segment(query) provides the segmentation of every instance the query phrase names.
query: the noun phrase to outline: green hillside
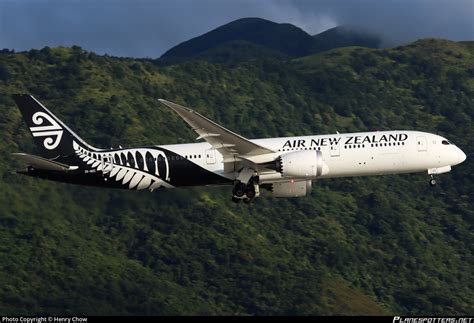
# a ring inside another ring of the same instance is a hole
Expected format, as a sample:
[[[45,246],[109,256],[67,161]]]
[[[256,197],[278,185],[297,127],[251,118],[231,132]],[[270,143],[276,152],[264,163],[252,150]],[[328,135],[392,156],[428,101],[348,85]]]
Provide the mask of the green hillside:
[[[325,314],[474,315],[474,230],[474,169],[472,161],[474,140],[474,43],[429,39],[393,49],[379,50],[354,47],[338,49],[290,61],[275,59],[254,59],[242,63],[222,64],[197,61],[162,67],[152,61],[99,56],[76,47],[0,53],[0,206],[0,314],[243,314],[248,315]],[[469,159],[442,177],[440,185],[432,189],[425,174],[316,181],[311,196],[297,199],[277,199],[265,196],[248,205],[230,203],[230,188],[196,188],[149,192],[132,192],[84,187],[53,183],[10,173],[20,166],[9,155],[15,151],[35,152],[34,144],[10,95],[19,92],[32,93],[89,143],[101,147],[192,142],[196,136],[185,123],[154,100],[164,98],[189,106],[248,138],[289,135],[394,129],[413,129],[438,133],[449,138],[465,151]]]

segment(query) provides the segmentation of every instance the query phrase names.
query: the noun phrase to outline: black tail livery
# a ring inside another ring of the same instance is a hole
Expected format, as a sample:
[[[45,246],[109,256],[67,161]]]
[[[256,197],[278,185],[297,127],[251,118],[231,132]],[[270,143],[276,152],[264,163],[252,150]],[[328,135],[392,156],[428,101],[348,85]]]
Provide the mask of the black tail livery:
[[[31,95],[21,94],[15,94],[13,97],[22,114],[23,117],[38,147],[41,156],[47,158],[54,158],[60,156],[69,156],[74,155],[73,140],[83,145],[91,150],[95,150],[70,129],[59,119]]]

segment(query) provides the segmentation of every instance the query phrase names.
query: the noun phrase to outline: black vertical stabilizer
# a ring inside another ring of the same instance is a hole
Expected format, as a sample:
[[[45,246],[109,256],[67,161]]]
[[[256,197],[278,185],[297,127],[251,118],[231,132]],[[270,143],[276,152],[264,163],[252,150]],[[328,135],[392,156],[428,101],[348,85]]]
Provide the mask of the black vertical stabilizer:
[[[41,156],[47,158],[53,158],[59,156],[69,156],[74,154],[73,141],[82,146],[90,150],[97,150],[85,142],[52,113],[31,95],[23,94],[15,94],[13,97],[20,110],[27,125],[38,147]]]

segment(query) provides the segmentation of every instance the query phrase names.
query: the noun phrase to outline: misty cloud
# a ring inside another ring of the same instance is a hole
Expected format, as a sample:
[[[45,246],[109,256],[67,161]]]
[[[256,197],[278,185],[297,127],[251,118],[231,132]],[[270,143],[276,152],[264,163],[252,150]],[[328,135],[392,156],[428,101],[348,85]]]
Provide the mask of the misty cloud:
[[[315,29],[311,30],[315,12],[319,13],[320,17],[330,17],[338,25],[346,25],[353,26],[382,35],[387,41],[389,45],[408,42],[421,38],[434,37],[445,38],[453,40],[474,40],[474,1],[470,0],[389,0],[385,1],[377,0],[338,0],[312,1],[308,0],[294,1],[276,1],[276,5],[299,11],[301,15],[300,24],[305,25],[308,32],[314,33],[319,31],[318,23],[314,23]]]
[[[294,24],[311,34],[315,34],[337,25],[350,25],[383,35],[389,45],[402,43],[425,37],[440,37],[455,40],[474,40],[474,1],[470,0],[329,0],[318,1],[310,0],[229,0],[225,1],[211,0],[106,0],[102,1],[88,0],[2,0],[0,4],[0,48],[12,48],[16,50],[25,50],[47,46],[65,46],[78,45],[88,50],[119,56],[146,57],[156,58],[175,45],[233,20],[244,17],[259,17],[282,23],[287,22]]]

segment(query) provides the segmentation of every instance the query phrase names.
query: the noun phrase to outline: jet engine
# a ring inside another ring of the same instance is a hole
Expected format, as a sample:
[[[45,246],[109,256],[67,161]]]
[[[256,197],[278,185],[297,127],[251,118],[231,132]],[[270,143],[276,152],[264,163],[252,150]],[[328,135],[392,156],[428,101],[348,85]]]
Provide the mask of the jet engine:
[[[314,178],[328,173],[328,166],[324,163],[321,151],[309,150],[307,151],[300,151],[288,153],[280,156],[276,161],[276,171],[280,172],[283,177],[302,178]]]
[[[278,197],[300,197],[309,195],[311,191],[312,187],[312,180],[303,180],[301,181],[296,181],[282,182],[272,183],[270,190],[273,196]]]

